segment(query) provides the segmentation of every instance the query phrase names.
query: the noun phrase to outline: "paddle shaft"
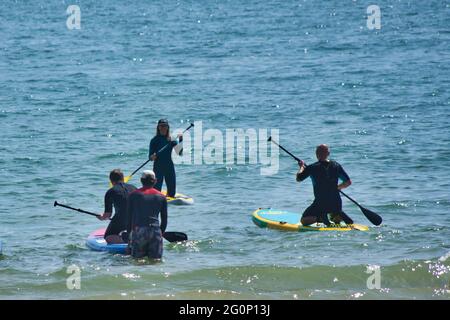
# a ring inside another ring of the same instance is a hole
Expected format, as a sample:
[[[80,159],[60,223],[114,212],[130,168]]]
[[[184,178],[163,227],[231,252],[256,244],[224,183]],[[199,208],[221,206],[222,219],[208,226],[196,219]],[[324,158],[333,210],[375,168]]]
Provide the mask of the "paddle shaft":
[[[339,190],[342,195],[344,196],[356,205],[361,208],[362,208],[360,204],[353,199],[342,191],[343,190]]]
[[[170,242],[186,241],[188,239],[186,234],[181,232],[165,232],[163,235],[164,238]],[[59,202],[55,201],[53,206],[59,206],[72,210],[87,214],[98,217],[102,216],[101,215],[80,209],[74,208],[73,207],[58,203]]]
[[[149,159],[145,162],[134,171],[133,172],[130,176],[130,177],[132,176],[137,172],[143,167],[151,160]]]
[[[272,142],[292,157],[298,162],[303,162],[302,160],[298,158],[282,146],[280,145],[276,142],[270,137],[270,141]]]
[[[130,177],[132,176],[148,163],[152,159],[149,159],[145,162],[134,171],[133,172],[130,176]],[[157,155],[159,154],[167,148],[170,145],[168,144],[163,147],[156,153]],[[189,127],[184,130],[183,133],[184,133],[190,129],[190,128],[194,126],[194,125],[192,122]]]
[[[54,203],[54,206],[59,206],[76,211],[97,217],[99,217],[102,215],[97,214],[87,211],[81,209],[73,208],[73,207],[58,203],[56,200]]]

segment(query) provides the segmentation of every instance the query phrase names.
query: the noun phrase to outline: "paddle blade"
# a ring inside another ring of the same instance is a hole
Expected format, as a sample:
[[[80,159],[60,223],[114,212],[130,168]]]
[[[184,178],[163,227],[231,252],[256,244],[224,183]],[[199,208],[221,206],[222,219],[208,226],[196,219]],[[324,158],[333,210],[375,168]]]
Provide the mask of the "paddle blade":
[[[361,210],[368,220],[372,223],[377,226],[381,224],[382,222],[382,217],[372,211],[362,207],[360,207]]]
[[[163,236],[167,241],[172,242],[177,242],[189,240],[186,234],[181,232],[165,232]]]
[[[124,182],[126,183],[130,180],[132,176],[127,176],[124,178]]]

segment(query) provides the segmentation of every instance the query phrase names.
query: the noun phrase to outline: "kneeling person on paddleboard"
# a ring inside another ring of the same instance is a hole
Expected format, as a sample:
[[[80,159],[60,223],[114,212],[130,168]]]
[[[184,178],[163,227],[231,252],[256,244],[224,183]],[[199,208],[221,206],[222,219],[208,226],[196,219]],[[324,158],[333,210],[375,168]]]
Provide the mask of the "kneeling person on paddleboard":
[[[306,165],[303,161],[299,163],[300,168],[296,175],[296,179],[299,183],[309,177],[312,181],[315,199],[311,205],[304,211],[301,221],[302,225],[310,225],[317,222],[321,222],[329,226],[330,222],[328,218],[330,212],[333,222],[339,224],[342,220],[347,224],[353,224],[353,220],[342,211],[342,202],[339,191],[351,185],[351,180],[347,174],[339,163],[328,159],[330,154],[329,147],[324,144],[320,144],[316,149],[316,154],[318,161],[310,165]],[[339,179],[343,181],[341,184],[338,184]]]
[[[148,257],[152,259],[161,259],[163,251],[163,233],[165,232],[167,224],[167,201],[165,195],[153,187],[157,181],[155,174],[152,170],[147,170],[142,173],[141,182],[143,187],[130,194],[128,204],[128,211],[129,221],[127,230],[130,235],[130,240],[129,244],[131,251],[131,255],[135,258],[139,258]],[[159,215],[161,215],[161,225],[159,222]]]
[[[105,232],[104,237],[108,244],[119,243],[123,243],[122,237],[120,235],[121,232],[127,229],[128,218],[127,213],[127,200],[130,193],[136,190],[136,187],[130,184],[124,183],[124,176],[120,169],[115,169],[110,172],[109,178],[113,186],[106,192],[104,200],[105,204],[105,209],[103,214],[98,218],[101,220],[106,220],[111,218],[113,205],[115,213]]]

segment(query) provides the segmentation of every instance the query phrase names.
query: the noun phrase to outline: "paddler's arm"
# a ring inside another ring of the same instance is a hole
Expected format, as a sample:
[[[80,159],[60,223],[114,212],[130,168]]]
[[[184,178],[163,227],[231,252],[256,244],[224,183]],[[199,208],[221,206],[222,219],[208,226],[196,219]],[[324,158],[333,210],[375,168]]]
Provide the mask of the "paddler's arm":
[[[170,146],[173,147],[174,147],[182,141],[183,141],[183,136],[180,132],[180,134],[178,134],[176,139],[172,140],[169,141]]]
[[[164,234],[165,231],[167,226],[167,216],[168,218],[167,211],[167,201],[165,197],[164,197],[161,210],[161,222],[160,227],[163,234]]]
[[[105,206],[104,212],[103,214],[97,217],[99,220],[107,220],[112,216],[112,212],[113,200],[112,193],[111,189],[107,191],[104,198],[104,208]]]
[[[346,188],[350,186],[352,183],[350,178],[341,165],[339,165],[338,170],[338,176],[341,181],[343,181],[342,183],[337,186],[338,190],[341,190]]]
[[[99,218],[97,219],[104,221],[102,220],[107,220],[111,218],[112,214],[111,212],[105,212],[96,218]]]
[[[308,168],[305,164],[304,161],[300,161],[298,162],[299,166],[299,169],[296,175],[296,181],[299,182],[300,182],[306,179],[310,174]]]
[[[156,158],[156,139],[154,138],[150,141],[149,150],[149,156],[148,156],[151,161],[154,161]]]
[[[338,185],[338,190],[340,190],[344,189],[348,187],[352,184],[351,180],[347,180],[349,181],[346,181]]]
[[[178,134],[176,139],[172,141],[171,142],[172,146],[175,146],[183,141],[183,136],[182,134]]]

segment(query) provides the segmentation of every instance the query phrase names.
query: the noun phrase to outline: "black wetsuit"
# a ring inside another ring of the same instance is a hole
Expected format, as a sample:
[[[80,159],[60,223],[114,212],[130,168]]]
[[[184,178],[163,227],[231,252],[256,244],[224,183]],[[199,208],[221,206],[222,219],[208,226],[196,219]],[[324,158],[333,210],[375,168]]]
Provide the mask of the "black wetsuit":
[[[122,231],[126,230],[128,221],[127,208],[127,200],[130,193],[137,189],[133,185],[121,182],[115,185],[106,192],[104,201],[105,203],[105,211],[103,212],[108,212],[112,213],[112,209],[114,205],[114,215],[111,220],[105,232],[105,237],[109,235],[118,235]]]
[[[166,229],[167,223],[167,201],[165,196],[157,190],[153,188],[143,187],[130,194],[128,204],[128,208],[129,218],[127,230],[131,233],[131,239],[130,243],[131,251],[131,255],[135,258],[140,258],[147,256],[150,258],[158,259],[162,258],[163,246],[162,236]],[[161,225],[159,222],[159,216],[161,213]]]
[[[319,161],[307,166],[303,172],[298,175],[298,179],[302,181],[309,177],[311,178],[313,186],[315,199],[313,203],[303,212],[303,217],[312,216],[317,217],[318,221],[329,225],[330,223],[327,216],[328,213],[341,215],[345,223],[350,224],[354,222],[342,211],[342,201],[339,192],[337,188],[339,179],[345,182],[351,180],[340,164],[335,161]]]
[[[153,187],[161,192],[162,185],[164,179],[166,181],[167,191],[167,196],[174,197],[176,193],[176,177],[174,165],[173,161],[171,156],[173,147],[178,144],[178,140],[168,141],[166,137],[161,135],[157,135],[151,140],[149,148],[149,158],[155,153],[156,153],[165,146],[169,145],[159,154],[154,162],[153,170],[156,174],[157,184]]]

